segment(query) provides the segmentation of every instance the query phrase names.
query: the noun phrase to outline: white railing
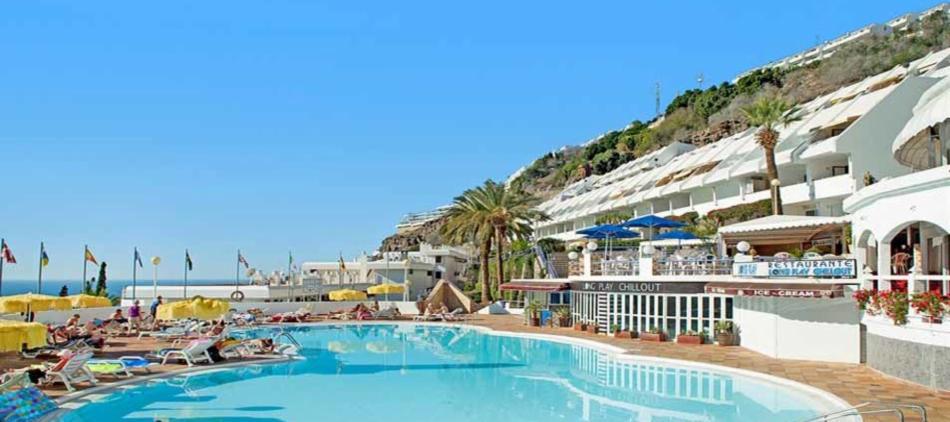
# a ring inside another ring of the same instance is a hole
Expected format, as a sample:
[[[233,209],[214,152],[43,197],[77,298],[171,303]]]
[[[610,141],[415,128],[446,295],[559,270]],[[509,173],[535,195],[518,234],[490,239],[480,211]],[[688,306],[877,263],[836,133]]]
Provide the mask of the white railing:
[[[633,259],[617,259],[601,261],[600,265],[601,275],[614,276],[636,276],[639,272],[639,261],[635,258]]]
[[[669,259],[658,261],[654,268],[654,273],[658,275],[731,275],[733,260],[730,258],[723,258],[709,257],[707,258]]]
[[[889,290],[895,287],[899,284],[904,284],[907,291],[911,293],[927,291],[932,290],[933,285],[939,286],[942,294],[946,295],[950,294],[950,275],[934,275],[914,274],[882,276],[878,275],[863,274],[858,277],[862,287],[868,289]]]

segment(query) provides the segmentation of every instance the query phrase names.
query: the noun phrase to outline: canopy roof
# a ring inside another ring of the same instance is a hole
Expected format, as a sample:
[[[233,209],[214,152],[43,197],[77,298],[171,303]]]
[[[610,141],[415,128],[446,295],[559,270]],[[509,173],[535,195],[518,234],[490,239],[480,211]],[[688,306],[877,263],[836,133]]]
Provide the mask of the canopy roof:
[[[656,216],[657,215],[648,215],[629,220],[623,223],[622,226],[629,227],[663,228],[682,227],[686,225],[685,223]]]
[[[850,220],[848,216],[836,217],[802,216],[793,215],[772,215],[719,228],[719,233],[728,244],[734,244],[744,240],[754,244],[769,245],[793,244],[810,241],[821,233],[832,231],[840,231]]]
[[[688,232],[680,230],[672,230],[672,231],[661,233],[653,238],[656,240],[693,240],[698,238],[695,234]]]
[[[896,138],[892,148],[895,158],[903,164],[916,168],[924,168],[929,167],[928,163],[932,148],[929,128],[944,122],[950,118],[950,75],[931,87],[922,95],[913,110],[913,115]],[[940,133],[941,137],[949,131],[945,129]]]

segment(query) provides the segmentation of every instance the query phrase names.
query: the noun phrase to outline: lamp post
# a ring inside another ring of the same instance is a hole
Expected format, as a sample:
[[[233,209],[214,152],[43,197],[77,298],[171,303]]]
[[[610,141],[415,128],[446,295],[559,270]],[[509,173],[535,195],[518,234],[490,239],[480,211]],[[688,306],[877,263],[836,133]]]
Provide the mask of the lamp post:
[[[153,256],[150,260],[153,266],[153,301],[158,297],[157,292],[157,272],[158,266],[161,262],[161,258],[157,256]]]
[[[781,183],[779,179],[772,179],[770,182],[771,190],[772,188],[771,197],[772,203],[773,215],[783,214],[779,200]]]

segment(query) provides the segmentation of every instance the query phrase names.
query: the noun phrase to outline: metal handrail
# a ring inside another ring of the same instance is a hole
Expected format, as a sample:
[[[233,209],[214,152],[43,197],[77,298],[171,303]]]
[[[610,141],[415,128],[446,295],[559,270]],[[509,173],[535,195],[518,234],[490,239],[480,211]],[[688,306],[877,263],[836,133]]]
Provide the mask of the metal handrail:
[[[277,340],[283,337],[284,338],[288,339],[295,347],[299,348],[301,347],[297,340],[289,333],[285,331],[281,331],[281,332],[276,335],[275,335],[273,339],[274,343],[277,343]]]
[[[892,414],[896,415],[899,421],[903,422],[905,419],[904,412],[900,409],[909,409],[919,414],[921,422],[927,422],[928,418],[926,408],[920,405],[883,402],[866,402],[850,408],[829,413],[810,419],[804,422],[824,422],[836,420],[846,417],[879,414]],[[884,407],[880,409],[862,410],[872,406],[875,407]]]

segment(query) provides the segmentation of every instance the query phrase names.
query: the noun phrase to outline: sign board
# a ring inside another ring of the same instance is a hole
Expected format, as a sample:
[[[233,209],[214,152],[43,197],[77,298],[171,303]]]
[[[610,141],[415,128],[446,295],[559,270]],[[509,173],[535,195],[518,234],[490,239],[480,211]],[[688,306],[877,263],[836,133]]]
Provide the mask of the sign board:
[[[741,263],[733,263],[733,276],[742,277],[762,277],[775,278],[790,277],[841,278],[856,278],[856,262],[852,259],[820,259],[816,260],[799,260],[765,261]]]
[[[797,298],[824,298],[843,297],[843,292],[842,286],[838,285],[781,284],[765,283],[740,284],[736,283],[708,283],[705,288],[705,293],[741,296],[774,297]]]
[[[599,281],[581,281],[571,283],[571,291],[595,292],[647,294],[700,294],[704,292],[705,282],[659,282],[645,281],[641,282]]]

